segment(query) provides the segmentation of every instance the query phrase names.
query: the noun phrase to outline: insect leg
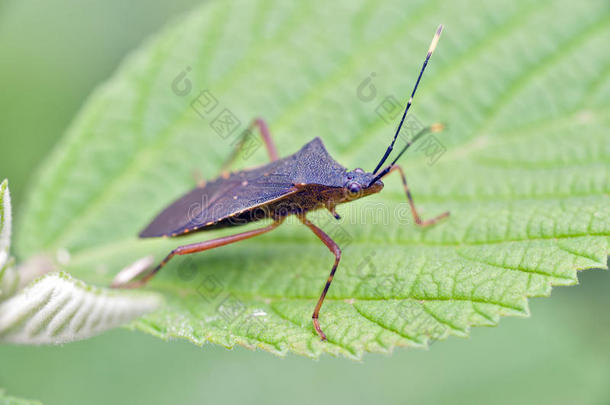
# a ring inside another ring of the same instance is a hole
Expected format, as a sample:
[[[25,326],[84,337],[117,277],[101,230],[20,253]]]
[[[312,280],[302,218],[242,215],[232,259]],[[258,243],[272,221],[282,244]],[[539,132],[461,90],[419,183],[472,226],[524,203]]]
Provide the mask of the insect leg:
[[[274,161],[278,159],[278,155],[277,150],[273,141],[268,127],[265,121],[260,118],[256,118],[241,135],[234,150],[221,167],[221,172],[226,172],[235,160],[247,140],[247,136],[255,127],[258,128],[259,132],[264,143],[271,161]]]
[[[312,317],[314,328],[322,340],[326,340],[326,336],[323,331],[322,331],[318,320],[319,312],[333,279],[341,257],[341,250],[337,244],[323,231],[308,220],[304,214],[299,216],[299,218],[304,225],[308,226],[329,249],[335,256],[335,261],[320,297],[315,307]]]
[[[425,227],[430,226],[436,223],[440,220],[449,216],[450,215],[449,210],[433,218],[426,220],[422,220],[416,208],[411,194],[407,182],[406,177],[402,168],[398,165],[393,165],[384,177],[393,172],[398,171],[401,177],[404,189],[411,209],[412,215],[415,221],[418,226]]]
[[[119,288],[135,288],[143,286],[162,268],[176,255],[184,255],[196,253],[233,243],[240,241],[263,234],[272,230],[279,226],[283,222],[285,218],[280,218],[273,223],[265,227],[258,229],[205,241],[177,247],[173,250],[154,268],[139,280],[135,280],[124,284],[112,285],[112,287]]]

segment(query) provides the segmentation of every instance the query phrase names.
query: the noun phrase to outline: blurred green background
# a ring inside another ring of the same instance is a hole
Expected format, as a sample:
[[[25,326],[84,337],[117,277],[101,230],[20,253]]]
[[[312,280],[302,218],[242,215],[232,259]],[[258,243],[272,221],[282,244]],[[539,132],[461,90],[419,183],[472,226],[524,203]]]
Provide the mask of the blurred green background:
[[[291,356],[282,360],[267,353],[238,349],[230,351],[212,345],[200,348],[184,342],[164,342],[143,334],[118,329],[90,340],[57,347],[0,346],[0,385],[12,395],[39,399],[46,404],[92,404],[307,403],[495,403],[610,404],[610,347],[610,319],[608,315],[610,278],[603,271],[589,271],[581,275],[581,286],[555,289],[551,299],[532,299],[530,319],[504,318],[498,328],[476,328],[469,339],[451,338],[433,345],[429,350],[400,350],[391,356],[367,355],[361,363],[325,357],[316,362]],[[24,0],[0,2],[0,178],[9,178],[17,218],[27,184],[41,160],[58,139],[93,88],[111,75],[123,57],[163,24],[193,7],[194,0],[110,2],[69,0],[58,3]]]

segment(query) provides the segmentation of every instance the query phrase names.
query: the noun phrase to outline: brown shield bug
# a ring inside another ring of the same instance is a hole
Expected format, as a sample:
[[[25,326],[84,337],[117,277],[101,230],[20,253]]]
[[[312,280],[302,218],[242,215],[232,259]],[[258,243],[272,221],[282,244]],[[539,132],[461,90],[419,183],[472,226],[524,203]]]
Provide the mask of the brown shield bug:
[[[335,207],[339,204],[349,202],[381,191],[384,186],[381,179],[395,170],[400,174],[405,192],[416,224],[423,227],[431,225],[448,216],[449,211],[429,220],[421,220],[414,203],[403,170],[396,162],[415,141],[428,133],[440,131],[443,125],[436,124],[423,128],[406,144],[391,163],[380,170],[392,151],[426,66],[439,40],[443,28],[441,24],[436,31],[412,92],[392,141],[374,170],[368,173],[359,168],[349,171],[330,156],[319,138],[315,138],[292,155],[279,159],[266,123],[260,119],[254,120],[249,129],[258,128],[272,162],[256,168],[230,173],[224,170],[220,177],[200,185],[165,208],[140,234],[141,238],[162,237],[176,237],[195,232],[242,225],[264,219],[274,220],[271,224],[261,228],[175,248],[155,267],[136,280],[116,282],[112,286],[119,288],[128,288],[142,286],[156,274],[172,257],[200,252],[233,243],[266,233],[278,227],[288,215],[296,215],[329,249],[335,255],[335,261],[312,315],[315,330],[322,340],[327,339],[318,322],[319,312],[332,281],[341,257],[341,249],[326,233],[307,219],[308,212],[322,208],[327,209],[339,220]],[[238,153],[233,153],[223,168],[228,167]]]

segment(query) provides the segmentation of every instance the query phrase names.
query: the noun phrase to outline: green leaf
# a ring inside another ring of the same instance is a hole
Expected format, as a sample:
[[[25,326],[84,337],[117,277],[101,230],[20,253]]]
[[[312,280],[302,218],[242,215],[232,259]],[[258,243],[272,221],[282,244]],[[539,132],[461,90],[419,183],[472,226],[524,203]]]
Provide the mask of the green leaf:
[[[161,208],[194,186],[191,172],[199,170],[207,179],[216,176],[223,160],[231,153],[236,133],[224,138],[211,129],[211,121],[226,107],[244,126],[257,115],[267,119],[282,155],[292,153],[316,135],[323,139],[330,153],[347,168],[373,168],[390,140],[397,120],[386,121],[377,114],[393,100],[407,100],[436,25],[443,23],[447,27],[414,101],[413,115],[421,123],[445,122],[450,128],[436,137],[447,153],[427,156],[428,149],[415,148],[402,159],[414,198],[425,218],[450,210],[451,218],[429,230],[418,229],[411,221],[399,178],[388,176],[383,193],[338,208],[343,220],[338,223],[323,211],[311,217],[331,235],[348,234],[341,263],[321,313],[321,324],[330,341],[321,343],[311,324],[311,314],[334,259],[314,235],[294,220],[257,239],[172,261],[148,286],[165,294],[166,305],[134,326],[166,339],[179,336],[200,344],[211,342],[231,347],[237,344],[316,357],[323,352],[358,357],[365,351],[386,352],[397,346],[420,346],[451,335],[467,336],[470,326],[495,325],[501,315],[528,315],[527,297],[548,296],[553,285],[576,285],[578,269],[606,268],[610,230],[610,145],[607,141],[610,122],[610,54],[604,51],[610,39],[610,13],[605,0],[581,3],[570,1],[457,1],[440,5],[434,1],[397,1],[275,2],[212,1],[170,26],[126,60],[114,77],[92,95],[64,138],[41,169],[19,227],[17,248],[21,256],[67,248],[72,258],[67,270],[89,282],[107,285],[120,267],[152,252],[159,259],[177,245],[232,233],[226,230],[167,240],[137,240],[136,235]],[[263,149],[241,155],[238,168],[265,162]],[[211,97],[217,101],[213,114],[202,113],[203,103]]]
[[[5,391],[1,388],[0,389],[0,405],[42,405],[42,403],[38,401],[19,398],[8,396]]]

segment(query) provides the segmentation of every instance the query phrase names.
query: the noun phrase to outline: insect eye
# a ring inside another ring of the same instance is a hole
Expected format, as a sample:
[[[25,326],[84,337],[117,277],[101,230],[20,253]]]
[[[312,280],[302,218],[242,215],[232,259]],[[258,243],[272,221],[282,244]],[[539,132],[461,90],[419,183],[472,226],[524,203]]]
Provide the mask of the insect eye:
[[[356,194],[360,192],[361,190],[361,186],[359,183],[355,182],[352,182],[347,185],[347,190],[352,194]]]

